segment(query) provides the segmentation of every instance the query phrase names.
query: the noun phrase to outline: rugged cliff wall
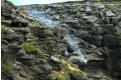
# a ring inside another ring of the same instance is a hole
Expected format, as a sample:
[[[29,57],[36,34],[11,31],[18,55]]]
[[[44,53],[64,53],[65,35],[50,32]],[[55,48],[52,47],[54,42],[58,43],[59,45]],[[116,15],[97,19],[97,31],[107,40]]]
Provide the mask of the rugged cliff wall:
[[[109,4],[99,4],[95,6],[93,5],[87,5],[90,6],[91,11],[85,9],[85,5],[84,5],[80,3],[63,3],[47,5],[31,5],[27,7],[29,8],[36,7],[39,11],[44,9],[47,14],[53,19],[51,20],[57,21],[61,24],[67,24],[65,25],[60,25],[52,29],[49,28],[49,27],[42,24],[37,21],[32,19],[28,14],[24,12],[24,7],[23,9],[19,7],[14,6],[13,4],[5,0],[2,0],[2,8],[1,19],[2,17],[1,24],[2,22],[1,28],[2,32],[1,33],[2,37],[1,38],[2,48],[1,46],[2,54],[2,80],[113,80],[110,76],[118,78],[120,80],[121,76],[121,66],[120,62],[121,56],[121,25],[120,27],[121,22],[120,9],[121,5],[112,6],[115,4],[107,5]],[[79,46],[82,51],[87,57],[90,61],[85,65],[80,65],[80,63],[76,63],[76,65],[71,61],[69,59],[70,56],[75,55],[73,53],[69,55],[65,53],[68,49],[68,45],[66,41],[64,40],[64,36],[62,36],[66,34],[66,31],[62,28],[60,27],[67,27],[67,28],[76,38]]]
[[[74,79],[75,78],[78,78],[75,76],[78,76],[80,78],[87,78],[85,74],[85,73],[78,69],[75,65],[71,63],[65,55],[65,57],[63,56],[65,52],[67,49],[67,45],[65,40],[64,40],[62,35],[63,35],[67,32],[62,29],[58,27],[51,29],[46,26],[39,23],[38,21],[30,19],[24,11],[15,6],[11,3],[7,1],[3,1],[2,10],[2,23],[1,27],[2,31],[2,73],[2,79],[5,80],[53,80],[57,79],[58,80],[62,80],[71,79],[72,75]]]
[[[91,66],[95,68],[99,68],[103,69],[110,74],[116,76],[120,78],[121,77],[120,72],[121,68],[120,64],[121,52],[120,47],[121,49],[121,36],[120,38],[121,32],[121,13],[120,15],[121,9],[120,10],[121,5],[120,2],[110,3],[107,2],[103,3],[90,2],[90,4],[81,3],[77,2],[73,3],[73,2],[71,3],[65,3],[67,4],[62,3],[49,5],[41,6],[40,7],[45,10],[46,13],[54,19],[52,20],[59,21],[61,22],[59,23],[67,24],[62,27],[67,27],[73,35],[77,37],[77,40],[79,40],[80,48],[82,48],[83,52],[83,53],[87,54],[89,61],[87,65]],[[36,6],[37,8],[40,6]],[[42,9],[38,9],[38,11],[40,10]]]
[[[120,38],[121,33],[121,29],[120,25],[121,21],[121,17],[120,10],[121,12],[120,6],[121,8],[120,2],[119,4],[113,3],[107,4],[109,3],[91,3],[87,5],[88,4],[81,3],[83,4],[78,3],[72,4],[74,3],[69,3],[65,5],[61,4],[45,6],[44,8],[45,8],[47,14],[50,14],[51,17],[56,20],[62,21],[62,23],[64,23],[68,25],[67,27],[70,29],[71,33],[78,37],[79,39],[83,39],[81,40],[80,41],[80,47],[83,48],[85,53],[88,54],[90,60],[89,61],[89,65],[91,62],[95,64],[91,65],[97,67],[101,67],[104,69],[109,71],[109,73],[114,75],[120,77],[120,72],[121,68],[119,64],[120,64],[121,52],[120,54],[121,42],[121,36]]]

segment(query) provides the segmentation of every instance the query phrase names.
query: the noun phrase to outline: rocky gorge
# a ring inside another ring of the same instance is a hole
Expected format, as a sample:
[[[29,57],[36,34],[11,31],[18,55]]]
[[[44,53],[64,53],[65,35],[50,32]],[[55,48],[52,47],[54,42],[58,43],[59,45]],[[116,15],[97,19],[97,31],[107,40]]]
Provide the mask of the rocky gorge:
[[[121,4],[120,0],[109,2],[102,2],[99,0],[93,0],[90,2],[86,3],[82,1],[68,2],[63,3],[45,4],[42,5],[38,4],[20,6],[16,6],[6,0],[2,0],[1,17],[1,40],[2,70],[2,80],[120,80],[121,78]]]

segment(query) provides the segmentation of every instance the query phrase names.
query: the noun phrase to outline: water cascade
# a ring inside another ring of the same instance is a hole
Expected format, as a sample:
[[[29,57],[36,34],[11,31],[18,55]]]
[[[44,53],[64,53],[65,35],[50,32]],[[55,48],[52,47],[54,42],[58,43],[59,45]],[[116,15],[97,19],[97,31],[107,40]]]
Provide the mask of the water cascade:
[[[39,21],[43,24],[44,24],[49,27],[52,28],[58,25],[60,25],[59,22],[53,21],[45,12],[45,11],[36,10],[38,9],[35,7],[29,8],[25,7],[24,10],[27,14],[28,12],[28,15],[32,17],[34,19]],[[87,62],[87,60],[82,53],[77,43],[73,38],[72,40],[72,36],[68,33],[64,36],[64,38],[67,42],[69,46],[69,47],[72,51],[74,54],[75,52],[76,56],[77,54],[80,61],[80,63],[82,63],[86,64]],[[68,28],[63,28],[66,29]],[[75,57],[74,55],[73,58]]]

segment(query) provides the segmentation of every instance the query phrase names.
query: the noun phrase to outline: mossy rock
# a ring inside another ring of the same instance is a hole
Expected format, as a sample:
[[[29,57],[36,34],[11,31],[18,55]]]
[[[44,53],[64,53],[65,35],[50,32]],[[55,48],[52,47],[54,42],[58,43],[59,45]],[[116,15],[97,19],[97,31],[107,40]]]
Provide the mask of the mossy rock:
[[[37,48],[32,45],[28,43],[24,43],[23,46],[24,49],[27,54],[33,54],[38,52]]]
[[[1,37],[3,38],[7,33],[9,29],[6,25],[1,25]]]
[[[52,30],[53,34],[55,34],[58,35],[56,34],[65,35],[67,31],[64,29],[58,26],[54,27]]]
[[[52,76],[52,80],[67,80],[66,76],[68,76],[69,75],[75,77],[73,78],[85,78],[86,80],[87,76],[86,78],[86,73],[85,73],[78,68],[73,64],[72,63],[71,61],[65,60],[60,61],[62,62],[61,66],[63,66],[62,69],[61,69],[57,71],[53,71],[51,78]],[[76,80],[78,79],[74,79]]]
[[[29,70],[27,66],[24,66],[23,68],[26,73],[30,72],[29,71]]]
[[[5,34],[5,30],[6,31],[5,29],[8,27],[4,25],[1,25],[1,33],[4,34]]]
[[[51,76],[51,80],[54,80],[52,79],[57,80],[67,80],[61,73],[54,71],[53,72]]]
[[[31,80],[38,80],[39,78],[39,77],[38,73],[33,71],[32,73],[33,79]]]
[[[71,61],[66,61],[68,62],[61,65],[64,66],[61,72],[66,75],[71,74],[75,76],[76,77],[85,77],[86,74],[78,68],[73,64],[72,63]]]
[[[101,0],[89,0],[92,2],[101,2]]]
[[[53,33],[55,33],[60,30],[64,30],[64,29],[58,26],[57,26],[52,29]]]
[[[53,35],[53,31],[49,29],[45,29],[44,32],[45,35]]]
[[[13,65],[9,62],[7,61],[3,63],[2,64],[1,68],[2,67],[1,69],[3,70],[1,71],[3,75],[9,75],[11,71]]]
[[[40,25],[38,26],[43,26],[43,24],[42,24],[38,21],[37,20],[33,20],[32,23],[33,24],[37,26]]]

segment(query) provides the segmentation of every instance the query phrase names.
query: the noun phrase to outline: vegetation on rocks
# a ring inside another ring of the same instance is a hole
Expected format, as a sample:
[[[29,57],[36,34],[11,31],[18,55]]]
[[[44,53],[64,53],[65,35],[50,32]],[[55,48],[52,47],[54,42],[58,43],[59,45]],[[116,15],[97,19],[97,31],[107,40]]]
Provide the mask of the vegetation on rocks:
[[[1,33],[4,34],[5,34],[5,30],[6,31],[5,29],[8,27],[4,25],[1,25]]]
[[[58,72],[54,71],[53,72],[51,76],[52,80],[54,79],[59,80],[67,80],[63,75]]]
[[[53,34],[52,30],[48,29],[46,29],[45,31],[44,29],[44,34],[47,35],[53,35]]]
[[[32,24],[37,26],[37,25],[41,27],[42,26],[44,26],[38,21],[34,20],[33,19]]]
[[[31,80],[38,80],[39,78],[39,74],[36,72],[32,72],[33,79]]]
[[[6,61],[3,63],[2,64],[1,68],[2,67],[1,69],[2,71],[1,70],[2,74],[6,75],[10,74],[12,68],[12,64],[8,61]]]
[[[10,5],[12,8],[17,9],[19,7],[15,6],[12,2],[9,2],[8,5]]]
[[[80,70],[73,64],[72,63],[71,61],[67,61],[62,64],[64,66],[62,70],[60,71],[61,73],[66,75],[67,74],[71,74],[77,77],[84,77],[86,74]]]
[[[34,54],[35,52],[35,55],[38,51],[37,48],[32,45],[28,43],[24,43],[23,46],[24,49],[27,54]]]
[[[120,5],[116,5],[118,2],[113,3],[109,4],[104,0],[91,0],[90,4],[86,5],[79,1],[53,4],[41,5],[25,5],[18,8],[22,8],[22,12],[24,12],[24,8],[32,13],[36,11],[31,11],[37,7],[37,11],[44,11],[42,14],[46,13],[50,17],[52,21],[58,20],[59,23],[57,27],[51,28],[40,23],[39,21],[33,20],[31,18],[26,12],[26,18],[21,14],[23,13],[18,12],[17,7],[10,3],[6,0],[3,0],[4,4],[2,6],[2,24],[1,28],[2,32],[1,31],[2,39],[1,45],[2,59],[2,80],[8,80],[12,79],[21,80],[113,80],[108,77],[113,76],[119,79],[115,80],[120,80],[121,76],[121,68],[120,64],[121,54],[121,26],[118,24],[121,23]],[[81,64],[84,58],[80,59],[81,55],[81,51],[88,59],[88,63]],[[64,40],[66,34],[70,34],[69,40]],[[75,62],[69,60],[73,57]],[[77,44],[77,47],[73,47]],[[106,2],[101,2],[101,1],[105,1]],[[67,42],[70,41],[70,44]],[[75,48],[75,51],[72,49]],[[109,73],[109,76],[106,74]],[[80,51],[78,50],[78,46]]]
[[[54,34],[58,35],[58,33],[62,33],[62,35],[65,35],[66,34],[66,30],[58,26],[57,26],[53,28],[52,31]]]

